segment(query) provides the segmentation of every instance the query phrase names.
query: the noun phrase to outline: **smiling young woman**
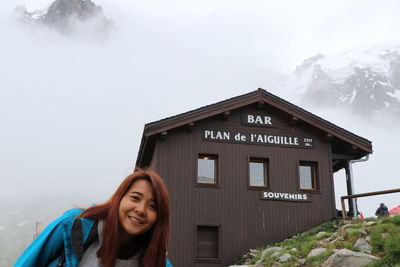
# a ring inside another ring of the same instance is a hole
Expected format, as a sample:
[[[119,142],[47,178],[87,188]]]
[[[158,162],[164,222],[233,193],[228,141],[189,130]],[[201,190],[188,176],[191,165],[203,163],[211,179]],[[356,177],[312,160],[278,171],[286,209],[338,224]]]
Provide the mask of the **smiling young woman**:
[[[62,216],[50,224],[43,231],[20,257],[14,266],[75,266],[112,267],[133,266],[156,267],[172,266],[166,257],[168,244],[169,224],[169,199],[167,189],[161,178],[154,172],[150,170],[137,169],[134,173],[125,178],[111,198],[107,201],[84,210],[75,209],[68,211]]]

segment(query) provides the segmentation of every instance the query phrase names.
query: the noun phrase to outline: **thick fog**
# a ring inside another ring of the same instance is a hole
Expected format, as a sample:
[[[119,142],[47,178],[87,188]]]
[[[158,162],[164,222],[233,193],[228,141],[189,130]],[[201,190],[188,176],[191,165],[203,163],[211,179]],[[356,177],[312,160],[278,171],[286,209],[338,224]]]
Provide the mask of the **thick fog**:
[[[383,4],[376,1],[335,1],[333,6],[319,1],[250,1],[202,1],[198,3],[183,1],[94,1],[103,7],[104,15],[113,20],[114,28],[106,34],[93,33],[91,26],[77,23],[70,34],[62,34],[50,28],[29,26],[19,22],[13,8],[24,3],[28,10],[48,8],[50,0],[15,1],[7,0],[0,2],[0,210],[0,266],[8,266],[31,240],[36,220],[46,223],[74,205],[84,207],[107,199],[122,179],[133,170],[144,124],[255,90],[260,86],[282,97],[291,93],[277,90],[283,77],[291,73],[303,60],[320,52],[326,53],[363,43],[371,43],[391,39],[400,33],[399,2],[388,1]],[[400,129],[384,123],[369,122],[344,111],[310,109],[319,115],[372,141],[374,150],[368,162],[354,164],[355,187],[356,193],[398,188],[397,159]],[[391,207],[400,204],[398,193],[359,201],[359,209],[371,217],[381,200]],[[335,175],[336,197],[345,195],[345,177],[341,172]]]

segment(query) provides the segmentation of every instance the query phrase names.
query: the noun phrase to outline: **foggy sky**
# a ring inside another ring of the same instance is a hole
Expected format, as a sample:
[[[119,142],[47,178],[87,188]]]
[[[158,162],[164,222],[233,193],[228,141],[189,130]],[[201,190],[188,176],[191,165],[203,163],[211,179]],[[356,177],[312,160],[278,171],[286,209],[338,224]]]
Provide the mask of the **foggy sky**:
[[[0,208],[8,211],[21,210],[25,205],[37,210],[38,220],[50,220],[50,214],[42,215],[46,200],[50,200],[58,213],[75,205],[84,206],[107,199],[122,179],[133,170],[144,124],[255,90],[262,87],[279,95],[287,92],[274,91],[280,76],[290,74],[303,60],[320,52],[327,53],[367,43],[387,41],[400,35],[399,1],[337,1],[333,2],[313,1],[204,1],[199,2],[179,1],[94,1],[103,7],[105,15],[114,21],[115,30],[105,39],[80,28],[70,35],[63,35],[51,30],[24,26],[16,22],[11,12],[18,2],[9,0],[2,0],[0,4],[0,118],[1,125],[0,152]],[[344,112],[314,110],[320,115],[345,128],[373,141],[374,153],[367,163],[357,163],[354,167],[356,192],[366,192],[400,187],[396,173],[399,129],[361,121]],[[382,200],[390,206],[400,204],[398,193],[360,203],[360,209],[370,217]],[[51,3],[46,0],[31,1],[25,3],[29,10],[44,8]],[[337,196],[344,195],[344,176],[339,173],[335,178]]]

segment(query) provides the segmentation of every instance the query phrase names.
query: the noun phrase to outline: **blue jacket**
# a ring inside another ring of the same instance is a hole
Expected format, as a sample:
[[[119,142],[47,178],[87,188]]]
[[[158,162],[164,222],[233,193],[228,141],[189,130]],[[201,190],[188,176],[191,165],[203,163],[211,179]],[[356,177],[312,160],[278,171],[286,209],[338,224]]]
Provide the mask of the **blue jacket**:
[[[83,211],[80,209],[71,209],[66,212],[60,217],[49,224],[31,244],[18,259],[14,266],[15,267],[23,267],[46,266],[50,267],[57,266],[59,253],[62,247],[64,246],[65,258],[65,267],[78,267],[79,261],[75,254],[71,241],[71,236],[72,228],[75,218]],[[95,220],[87,218],[81,218],[83,243],[85,243],[94,224],[95,224]],[[167,258],[166,267],[173,267]]]

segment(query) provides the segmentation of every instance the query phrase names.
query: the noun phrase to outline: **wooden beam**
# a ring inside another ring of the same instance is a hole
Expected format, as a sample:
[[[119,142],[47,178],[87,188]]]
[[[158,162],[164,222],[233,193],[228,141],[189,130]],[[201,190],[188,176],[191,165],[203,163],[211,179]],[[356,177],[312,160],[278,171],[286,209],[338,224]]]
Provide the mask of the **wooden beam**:
[[[342,212],[343,220],[347,219],[346,218],[345,201],[345,199],[347,199],[358,198],[363,197],[379,195],[383,194],[398,193],[400,192],[400,188],[396,189],[386,190],[381,191],[369,192],[365,193],[342,196],[341,199]]]
[[[230,115],[230,111],[228,110],[229,111],[225,111],[222,116],[223,119],[227,119]]]
[[[257,109],[261,109],[259,110],[264,109],[265,105],[265,102],[263,101],[258,101],[257,104]]]
[[[340,198],[346,199],[353,198],[357,198],[369,196],[379,195],[383,194],[398,193],[400,192],[400,188],[396,189],[386,190],[381,191],[367,192],[369,193],[355,194],[351,195],[343,196]]]
[[[326,133],[324,136],[324,141],[328,142],[332,140],[333,139],[333,135],[329,133]]]
[[[191,132],[195,124],[193,123],[195,122],[191,122],[187,124],[185,128],[187,132]]]
[[[293,126],[298,124],[299,120],[297,117],[293,116],[292,116],[289,123]]]
[[[357,159],[357,157],[353,155],[347,154],[338,154],[334,153],[333,155],[332,153],[332,159],[343,160],[352,160]]]
[[[165,140],[167,135],[167,131],[164,131],[160,133],[160,138],[161,140]]]

